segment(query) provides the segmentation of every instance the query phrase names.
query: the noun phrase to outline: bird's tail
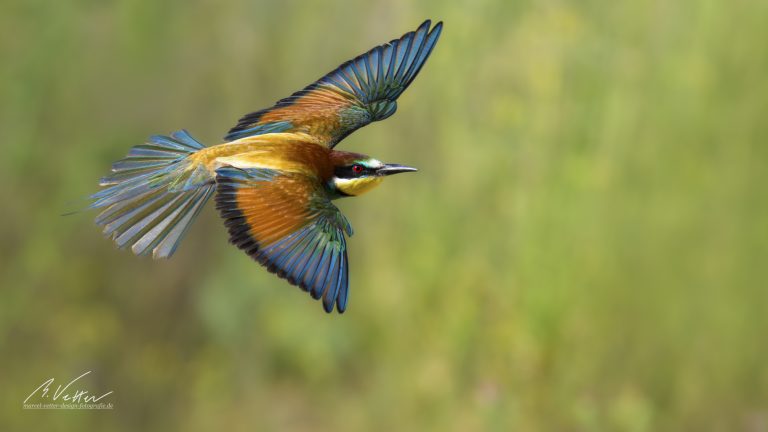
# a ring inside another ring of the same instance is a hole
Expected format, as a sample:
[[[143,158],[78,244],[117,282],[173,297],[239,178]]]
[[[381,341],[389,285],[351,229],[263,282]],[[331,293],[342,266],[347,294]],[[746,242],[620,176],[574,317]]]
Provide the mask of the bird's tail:
[[[110,175],[101,179],[100,185],[106,187],[90,197],[93,201],[90,207],[103,209],[96,219],[96,223],[104,228],[104,234],[112,238],[120,248],[130,247],[134,254],[143,255],[152,252],[154,258],[166,258],[172,255],[186,231],[215,189],[214,179],[203,165],[190,156],[205,147],[183,130],[167,136],[152,136],[147,143],[133,147],[125,158],[114,163]]]

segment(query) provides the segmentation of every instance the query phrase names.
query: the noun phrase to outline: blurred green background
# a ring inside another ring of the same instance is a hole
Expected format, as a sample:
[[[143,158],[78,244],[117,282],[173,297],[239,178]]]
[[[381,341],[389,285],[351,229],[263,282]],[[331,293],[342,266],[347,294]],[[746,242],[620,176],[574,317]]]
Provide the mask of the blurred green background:
[[[561,431],[768,431],[768,168],[768,3],[752,1],[463,1],[274,2],[193,0],[161,1],[67,1],[7,0],[0,3],[0,242],[0,430],[205,431],[215,430],[410,431],[434,430]],[[351,241],[351,301],[346,315],[326,315],[318,302],[271,275],[230,244],[212,205],[205,210],[172,260],[156,262],[116,250],[93,223],[94,212],[62,217],[60,213],[81,207],[111,163],[151,134],[186,128],[205,143],[215,144],[241,114],[264,107],[315,80],[347,59],[415,28],[426,18],[446,21],[442,39],[392,118],[354,133],[338,147],[421,168],[417,175],[396,177],[365,197],[337,202],[357,230]],[[20,408],[25,397],[48,377],[63,382],[92,369],[85,386],[93,392],[113,390],[114,411],[31,411]]]

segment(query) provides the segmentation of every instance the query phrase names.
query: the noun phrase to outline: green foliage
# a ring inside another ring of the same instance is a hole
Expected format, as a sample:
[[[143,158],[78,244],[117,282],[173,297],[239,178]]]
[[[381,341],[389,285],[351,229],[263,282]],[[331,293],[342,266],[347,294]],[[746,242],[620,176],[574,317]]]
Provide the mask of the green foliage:
[[[644,431],[765,430],[768,420],[768,284],[767,114],[768,110],[768,3],[749,1],[618,2],[508,1],[389,3],[384,2],[120,1],[116,2],[15,0],[0,4],[0,198],[4,204],[0,227],[0,430],[206,431],[211,430],[497,430]],[[413,28],[427,17],[446,22],[441,42],[391,119],[354,133],[338,147],[421,168],[418,174],[392,178],[371,194],[338,202],[357,232],[350,241],[351,299],[346,315],[325,315],[319,302],[272,276],[227,242],[226,231],[211,207],[205,211],[171,260],[157,262],[115,250],[92,223],[93,214],[59,215],[82,206],[109,165],[148,135],[186,128],[208,145],[217,142],[243,113],[270,105],[355,55]],[[42,412],[21,410],[22,400],[45,379],[65,380],[93,369],[90,388],[115,390],[115,411]]]

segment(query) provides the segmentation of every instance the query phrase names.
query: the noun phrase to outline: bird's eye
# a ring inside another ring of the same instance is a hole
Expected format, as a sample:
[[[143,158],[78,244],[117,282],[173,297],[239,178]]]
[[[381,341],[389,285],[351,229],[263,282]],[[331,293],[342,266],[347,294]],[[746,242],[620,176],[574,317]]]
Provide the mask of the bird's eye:
[[[364,170],[364,167],[360,164],[356,164],[352,166],[352,169],[353,173],[357,174],[361,174]]]

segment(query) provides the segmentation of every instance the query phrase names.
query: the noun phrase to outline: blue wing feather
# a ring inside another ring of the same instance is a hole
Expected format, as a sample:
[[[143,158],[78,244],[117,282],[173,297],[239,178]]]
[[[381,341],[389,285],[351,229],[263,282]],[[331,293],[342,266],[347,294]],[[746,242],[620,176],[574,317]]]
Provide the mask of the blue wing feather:
[[[225,140],[229,141],[233,141],[244,137],[272,133],[277,133],[290,130],[293,126],[291,122],[287,121],[278,121],[256,126],[248,129],[231,132],[225,136]]]
[[[266,169],[241,169],[226,167],[217,170],[217,207],[230,233],[230,241],[272,272],[308,292],[316,299],[323,298],[323,306],[326,312],[332,312],[335,304],[340,313],[345,310],[348,287],[348,271],[345,233],[351,234],[349,223],[336,207],[326,198],[314,197],[312,207],[306,211],[309,217],[303,226],[270,244],[261,244],[252,231],[237,200],[238,189],[247,188],[257,188],[269,182],[279,181],[283,173]],[[273,205],[296,205],[290,199]],[[281,225],[271,229],[280,229]]]
[[[328,133],[322,137],[331,148],[355,130],[371,122],[385,119],[393,114],[397,108],[396,100],[407,88],[421,69],[432,51],[442,31],[442,22],[431,28],[431,21],[427,19],[419,28],[385,44],[375,47],[367,52],[344,63],[312,84],[286,98],[279,100],[273,107],[248,114],[242,117],[225,138],[231,140],[258,134],[296,130],[313,131],[306,122],[315,122],[322,125],[339,124],[338,129],[329,133],[327,127],[317,127],[318,133]],[[357,112],[344,117],[351,104],[353,110],[368,110],[369,116],[360,116]],[[323,98],[318,95],[324,91],[334,92],[344,98]],[[311,104],[308,109],[291,111],[290,107],[302,103]],[[261,118],[271,113],[271,117]]]

